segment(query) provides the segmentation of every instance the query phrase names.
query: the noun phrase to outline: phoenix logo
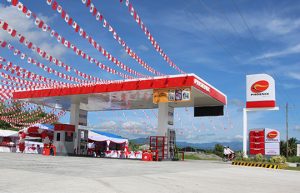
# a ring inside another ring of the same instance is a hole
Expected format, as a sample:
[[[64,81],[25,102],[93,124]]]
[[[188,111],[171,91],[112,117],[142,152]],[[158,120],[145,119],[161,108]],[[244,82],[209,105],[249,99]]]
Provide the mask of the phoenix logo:
[[[272,131],[267,134],[267,138],[271,138],[272,139],[276,138],[278,134],[277,131]]]
[[[269,85],[269,82],[265,80],[262,80],[258,81],[253,84],[252,83],[251,90],[252,92],[256,93],[260,93],[268,89]]]

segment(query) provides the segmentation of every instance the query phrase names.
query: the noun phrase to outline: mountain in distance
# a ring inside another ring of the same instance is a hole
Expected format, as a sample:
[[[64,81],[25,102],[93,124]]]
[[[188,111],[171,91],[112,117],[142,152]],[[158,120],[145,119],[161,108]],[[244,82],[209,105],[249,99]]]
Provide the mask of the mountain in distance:
[[[214,149],[214,148],[216,144],[220,144],[224,146],[229,146],[231,150],[237,151],[242,150],[242,142],[238,141],[226,142],[219,142],[201,143],[192,143],[180,141],[178,141],[177,140],[176,145],[181,148],[186,147],[191,147],[199,149],[209,150]],[[149,143],[149,139],[147,138],[138,138],[130,140],[131,141],[134,143],[142,145],[144,144],[148,144]]]

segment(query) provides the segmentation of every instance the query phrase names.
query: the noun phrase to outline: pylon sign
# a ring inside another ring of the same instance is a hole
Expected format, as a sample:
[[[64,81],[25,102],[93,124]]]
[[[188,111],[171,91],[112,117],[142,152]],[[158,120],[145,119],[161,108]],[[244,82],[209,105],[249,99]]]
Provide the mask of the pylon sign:
[[[273,78],[269,75],[265,74],[255,74],[253,75],[247,75],[246,78],[246,97],[247,101],[246,104],[246,108],[267,108],[274,107],[276,106],[275,93],[275,82]]]

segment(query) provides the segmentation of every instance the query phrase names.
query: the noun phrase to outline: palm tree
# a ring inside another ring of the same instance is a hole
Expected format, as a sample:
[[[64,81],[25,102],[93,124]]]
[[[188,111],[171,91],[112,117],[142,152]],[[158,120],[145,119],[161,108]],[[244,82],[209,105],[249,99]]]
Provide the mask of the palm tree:
[[[288,156],[296,156],[297,150],[297,139],[293,137],[294,138],[290,138],[288,141]],[[280,151],[281,155],[285,156],[287,155],[286,152],[286,142],[282,141],[280,143]]]
[[[288,141],[288,155],[291,156],[296,156],[297,152],[297,139],[293,137],[292,139],[291,137]]]

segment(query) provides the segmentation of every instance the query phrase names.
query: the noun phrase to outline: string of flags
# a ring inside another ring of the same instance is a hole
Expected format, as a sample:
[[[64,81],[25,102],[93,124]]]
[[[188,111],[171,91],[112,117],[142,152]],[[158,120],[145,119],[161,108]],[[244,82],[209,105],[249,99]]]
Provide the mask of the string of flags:
[[[61,16],[60,18],[65,21],[68,25],[68,26],[72,27],[75,32],[81,37],[86,40],[90,44],[100,53],[106,58],[118,67],[125,71],[138,77],[149,77],[136,71],[126,65],[111,54],[105,49],[95,40],[81,27],[79,25],[74,19],[72,19],[70,15],[63,9],[61,5],[60,5],[55,1],[50,0],[46,0],[47,4],[51,6],[52,10],[57,11]]]
[[[62,110],[63,111],[58,112],[57,114],[51,113],[48,114],[44,117],[35,121],[31,122],[22,122],[18,121],[14,122],[8,122],[13,126],[16,128],[23,128],[25,126],[30,126],[35,124],[44,123],[49,123],[54,122],[58,120],[59,120],[60,117],[64,116],[66,112]],[[23,125],[21,126],[16,126],[18,125]]]
[[[113,37],[123,48],[128,55],[135,60],[144,68],[148,71],[158,76],[162,76],[165,75],[156,70],[150,66],[135,53],[119,35],[116,31],[109,23],[105,17],[103,16],[92,2],[91,0],[81,0],[84,5],[86,5],[85,7],[89,9],[89,11],[95,18],[100,24],[102,26],[107,29],[111,33]],[[72,21],[72,18],[66,18],[68,15],[66,14],[65,18],[65,20]],[[49,1],[50,0],[46,1],[49,2]]]
[[[66,80],[71,81],[78,83],[88,83],[91,81],[83,80],[82,80],[78,78],[68,75],[67,75],[56,70],[44,64],[39,62],[35,59],[32,57],[30,57],[24,53],[19,50],[14,48],[15,47],[10,44],[6,44],[5,48],[6,48],[12,52],[13,52],[14,56],[19,56],[21,60],[25,60],[28,63],[32,64],[42,69],[50,74],[52,74],[58,77]],[[1,46],[2,48],[4,47],[2,46]],[[5,42],[4,40],[3,42]]]
[[[90,64],[91,63],[95,63],[99,68],[108,72],[109,73],[118,75],[124,79],[127,79],[134,78],[123,73],[117,71],[105,65],[94,58],[93,58],[73,44],[48,25],[40,18],[34,13],[29,10],[23,3],[19,2],[18,2],[16,7],[20,12],[26,15],[29,11],[30,13],[31,14],[27,17],[28,19],[33,18],[34,20],[35,25],[44,32],[49,33],[50,37],[54,38],[60,43],[67,48],[74,52],[77,56],[81,56],[82,58],[88,60]],[[99,78],[95,77],[93,77],[84,73],[82,73],[84,78],[86,78],[90,80],[99,81]],[[74,69],[75,72],[79,70]],[[69,66],[70,70],[72,67]]]
[[[42,109],[41,108],[37,108],[37,110],[34,109],[37,107],[33,106],[30,106],[30,107],[26,109],[23,111],[22,111],[8,115],[1,115],[0,118],[11,118],[21,116],[19,117],[27,116],[27,113],[30,112],[30,113],[35,112],[42,112]],[[27,111],[29,112],[24,112]]]
[[[0,114],[7,114],[11,112],[16,111],[28,105],[28,103],[26,102],[19,103],[15,105],[12,104],[14,103],[12,102],[16,102],[13,100],[8,100],[7,103],[7,105],[13,105],[12,107],[5,108],[0,110]],[[1,84],[0,86],[1,88]]]
[[[9,77],[9,82],[6,78],[6,80],[0,80],[2,84],[10,86],[12,86],[18,89],[25,88],[33,87],[35,89],[45,88],[49,88],[48,85],[44,84],[43,86],[39,84],[40,83],[35,83],[38,84],[40,85],[36,86],[38,85],[33,85],[31,84],[36,84],[34,83],[36,82],[26,81],[28,83],[16,83],[16,81],[25,81],[22,79],[20,79],[16,77]],[[5,74],[7,73],[0,72],[1,73],[0,75],[3,79],[3,77],[8,77],[9,75]]]
[[[30,112],[21,116],[18,116],[14,115],[14,117],[12,117],[0,116],[0,120],[5,120],[7,122],[12,122],[10,123],[18,122],[16,123],[27,122],[29,120],[33,119],[38,115],[42,113],[42,112],[39,108],[38,110]]]
[[[0,72],[1,79],[2,78],[4,78],[4,80],[1,80],[1,82],[8,85],[8,86],[12,86],[19,89],[16,90],[22,90],[22,88],[28,88],[26,89],[34,88],[38,89],[47,88],[52,88],[54,87],[47,83],[43,83],[35,82],[23,79],[18,77],[12,76],[3,72]],[[1,69],[3,65],[1,63],[0,65],[0,69]]]
[[[120,3],[123,4],[127,7],[130,14],[141,29],[147,37],[151,44],[154,48],[163,58],[169,65],[171,67],[175,69],[182,74],[185,74],[185,72],[178,67],[170,58],[162,49],[158,43],[154,38],[147,27],[145,25],[141,18],[138,14],[136,10],[134,8],[132,4],[129,0],[120,0]],[[86,0],[88,1],[90,0]],[[125,1],[125,4],[124,3]]]
[[[71,66],[64,63],[60,60],[54,57],[47,52],[43,50],[30,41],[24,36],[20,33],[19,33],[14,29],[6,22],[0,19],[0,29],[4,30],[5,31],[13,37],[18,39],[20,43],[22,43],[27,48],[38,54],[41,57],[54,64],[59,67],[61,67],[65,69],[65,71],[70,72],[72,68]],[[84,73],[77,74],[79,73],[76,74],[80,76],[83,78],[96,81],[101,81],[100,79],[86,74]],[[1,46],[4,47],[6,46],[7,42],[3,41],[1,41]],[[26,56],[23,55],[25,54],[21,55],[21,59]],[[76,69],[79,72],[76,68],[75,71],[76,73]]]
[[[56,87],[56,88],[62,85],[65,86],[70,86],[71,84],[51,79],[34,73],[17,65],[13,65],[13,63],[0,56],[0,62],[2,61],[6,61],[7,65],[4,65],[0,63],[0,69],[3,69],[7,71],[10,71],[11,74],[15,74],[18,76],[23,78],[23,79],[27,78],[33,81],[41,81],[46,83],[50,83],[50,85]],[[8,78],[11,76],[7,75],[8,76],[4,78]]]
[[[46,65],[27,55],[10,44],[0,39],[0,48],[6,48],[12,52],[14,56],[18,57],[23,60],[42,69],[49,74],[52,74],[64,80],[60,81],[45,77],[32,72],[13,63],[0,56],[0,75],[1,79],[0,92],[0,99],[3,103],[8,99],[12,98],[13,92],[17,90],[33,90],[45,88],[65,88],[76,87],[84,85],[89,86],[100,83],[109,83],[111,81],[98,78],[75,69],[72,65],[66,64],[57,58],[53,57],[48,50],[44,50],[39,47],[27,39],[23,34],[19,33],[6,22],[0,19],[0,28],[8,33],[11,37],[15,38],[28,49],[36,53],[42,58],[57,66],[65,71],[64,73]],[[100,62],[72,43],[52,28],[43,20],[30,10],[19,0],[6,0],[10,3],[29,19],[33,19],[35,25],[43,32],[47,33],[59,43],[71,50],[79,57],[81,57],[90,63],[94,63],[101,69],[109,73],[120,76],[124,79],[132,79],[136,77],[141,78],[149,77],[129,67],[115,57],[105,49],[76,22],[56,0],[46,0],[46,2],[53,10],[58,12],[61,19],[65,21],[69,27],[73,28],[76,33],[85,40],[108,60],[127,73],[120,72]],[[116,31],[103,15],[99,12],[91,0],[82,0],[82,2],[99,23],[112,34],[113,38],[119,43],[128,55],[149,72],[159,76],[164,75],[149,65],[140,57],[134,51]],[[182,73],[184,73],[165,53],[150,33],[133,7],[129,0],[125,4],[128,8],[130,13],[144,32],[155,49],[171,67]],[[51,120],[56,120],[66,112],[62,111],[55,115],[50,116],[51,113],[40,120],[33,122],[28,122],[30,116],[23,116],[21,112],[15,113],[13,118],[13,115],[5,116],[0,116],[0,119],[4,119],[16,125],[28,125]],[[29,115],[34,115],[40,110],[32,111],[35,107],[29,107],[30,112]],[[143,111],[145,116],[151,126],[151,119],[147,113]],[[16,107],[11,107],[11,111],[8,108],[2,111],[13,112]],[[69,75],[69,73],[75,72],[75,76]],[[125,113],[123,113],[124,119],[127,119]],[[29,104],[25,103],[21,104],[25,106]],[[75,82],[75,84],[68,82]]]

